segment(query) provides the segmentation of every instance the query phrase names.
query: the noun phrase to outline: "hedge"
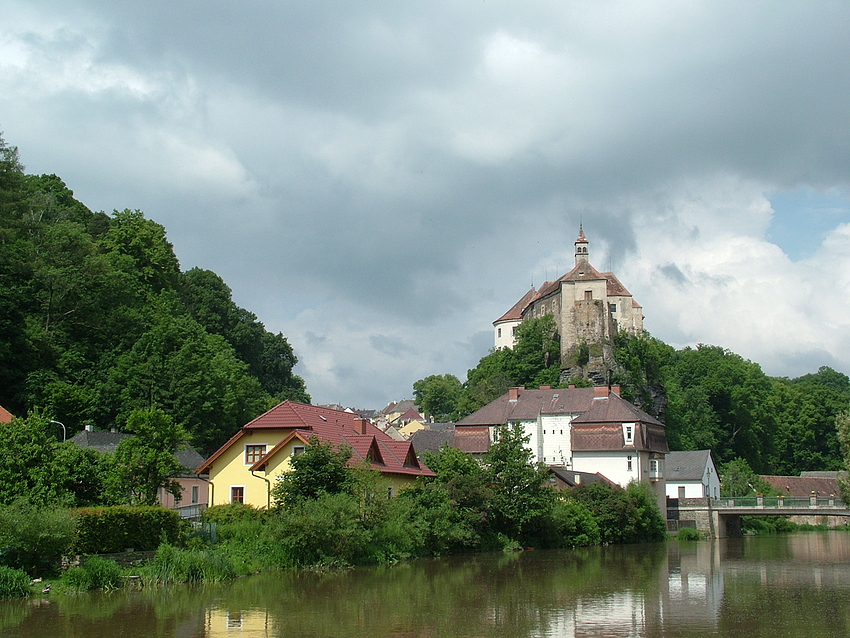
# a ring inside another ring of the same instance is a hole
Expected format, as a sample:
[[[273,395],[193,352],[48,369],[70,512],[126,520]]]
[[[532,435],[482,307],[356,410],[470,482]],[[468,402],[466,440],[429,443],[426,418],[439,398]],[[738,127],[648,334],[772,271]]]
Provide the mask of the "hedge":
[[[155,550],[162,542],[174,544],[178,541],[180,526],[179,514],[175,511],[156,506],[117,506],[111,507],[81,508],[74,511],[77,517],[77,535],[70,549],[72,554],[97,554],[121,552],[129,548],[139,551]]]

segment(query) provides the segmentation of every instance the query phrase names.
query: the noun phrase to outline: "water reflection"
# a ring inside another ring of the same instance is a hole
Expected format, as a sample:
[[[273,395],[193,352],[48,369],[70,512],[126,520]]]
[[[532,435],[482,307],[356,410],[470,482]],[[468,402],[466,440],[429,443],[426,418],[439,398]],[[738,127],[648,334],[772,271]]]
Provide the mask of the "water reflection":
[[[577,551],[530,552],[417,561],[397,567],[329,573],[276,573],[247,578],[223,586],[105,594],[0,603],[0,636],[165,636],[213,638],[299,636],[391,637],[468,636],[530,637],[641,636],[850,636],[850,534],[820,533],[784,537],[589,549]]]

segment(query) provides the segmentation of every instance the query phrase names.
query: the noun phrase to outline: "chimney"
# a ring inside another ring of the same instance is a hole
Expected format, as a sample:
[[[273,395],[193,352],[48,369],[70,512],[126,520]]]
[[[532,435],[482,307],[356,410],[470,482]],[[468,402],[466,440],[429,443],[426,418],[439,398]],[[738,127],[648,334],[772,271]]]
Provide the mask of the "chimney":
[[[94,430],[92,425],[86,425],[85,427],[85,431],[88,432],[93,432]]]
[[[541,390],[551,390],[551,386],[549,385],[542,385],[538,387]]]
[[[569,384],[568,389],[574,389],[576,388],[575,384]]]
[[[574,482],[576,485],[580,485],[581,483],[581,477],[579,474],[575,474],[574,477]]]
[[[606,386],[594,386],[594,398],[607,398],[610,389]]]
[[[360,418],[354,420],[354,427],[358,434],[364,435],[367,434],[367,427],[371,422],[367,419]]]
[[[610,386],[610,391],[618,396],[620,396],[620,385],[618,384],[619,385],[614,385]]]
[[[519,391],[522,388],[516,387],[511,387],[513,388],[509,388],[509,400],[510,402],[514,402],[518,401]]]

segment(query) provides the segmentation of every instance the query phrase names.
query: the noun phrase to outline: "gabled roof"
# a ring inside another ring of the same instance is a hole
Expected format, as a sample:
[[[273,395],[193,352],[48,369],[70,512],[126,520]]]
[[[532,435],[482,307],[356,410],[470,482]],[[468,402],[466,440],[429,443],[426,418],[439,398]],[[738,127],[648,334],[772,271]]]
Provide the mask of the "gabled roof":
[[[665,455],[665,476],[668,483],[673,483],[683,481],[699,481],[703,478],[707,464],[711,461],[711,450],[697,450],[695,451],[672,451]]]
[[[284,401],[247,424],[216,452],[199,466],[197,472],[208,471],[215,461],[247,432],[269,430],[289,430],[280,442],[250,468],[255,471],[264,468],[294,437],[307,444],[313,436],[337,446],[347,445],[351,447],[354,461],[370,460],[374,468],[386,473],[433,476],[433,472],[419,464],[409,441],[396,441],[366,420],[360,418],[353,413],[289,401]]]
[[[663,427],[662,423],[636,406],[614,393],[610,393],[607,397],[595,397],[588,408],[582,415],[575,418],[572,422],[575,425],[587,423],[611,423],[638,422],[657,425]]]
[[[83,430],[72,437],[69,440],[82,448],[93,449],[101,453],[114,453],[121,441],[128,438],[133,435],[128,433],[107,431],[93,431]]]
[[[501,322],[510,321],[517,321],[522,319],[522,314],[525,309],[537,296],[537,292],[533,285],[518,302],[511,307],[507,312],[494,322],[494,325]]]
[[[455,429],[452,441],[452,446],[464,452],[471,454],[485,454],[489,449],[490,443],[489,426],[479,426],[459,427]]]
[[[546,390],[517,388],[518,397],[516,401],[510,401],[510,391],[472,414],[457,422],[458,427],[477,425],[497,426],[516,421],[536,420],[539,414],[580,414],[588,410],[595,394],[594,388],[550,389]]]
[[[813,492],[818,496],[828,496],[838,494],[837,480],[833,478],[801,476],[785,476],[763,475],[759,477],[764,480],[777,490],[784,496],[799,497],[809,497]]]
[[[454,436],[454,428],[441,430],[429,429],[422,429],[415,432],[410,436],[410,441],[420,458],[427,452],[437,453],[444,444],[451,444]]]
[[[579,485],[585,485],[600,481],[613,485],[615,485],[615,483],[600,473],[593,473],[577,471],[559,467],[549,467],[549,472],[553,474],[569,487],[575,487]]]
[[[7,410],[0,405],[0,422],[6,423],[10,423],[12,421],[13,415]]]
[[[605,280],[608,278],[598,271],[588,262],[582,260],[569,272],[562,276],[558,281],[592,281]]]

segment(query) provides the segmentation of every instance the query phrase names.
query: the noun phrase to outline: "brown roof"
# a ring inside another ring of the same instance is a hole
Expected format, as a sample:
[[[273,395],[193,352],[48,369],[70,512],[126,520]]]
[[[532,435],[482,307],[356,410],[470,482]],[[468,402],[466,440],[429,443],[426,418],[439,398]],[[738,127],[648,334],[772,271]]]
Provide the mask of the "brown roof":
[[[592,423],[612,423],[637,422],[650,423],[663,427],[662,423],[650,415],[613,392],[606,397],[595,397],[585,412],[573,420],[573,424]]]
[[[509,400],[510,391],[472,414],[457,422],[456,429],[472,425],[486,425],[491,426],[504,425],[512,421],[533,420],[540,414],[581,414],[589,408],[594,396],[594,388],[574,388],[570,389],[551,389],[547,390],[531,389],[518,389],[518,398],[515,402]]]
[[[473,426],[462,428],[456,426],[451,446],[471,454],[481,454],[486,453],[489,449],[490,442],[489,429],[487,426]]]
[[[601,397],[595,396],[600,388],[579,388],[536,390],[515,388],[457,423],[453,446],[471,453],[484,453],[489,446],[489,427],[505,425],[511,422],[536,420],[540,414],[572,414],[572,450],[583,451],[632,449],[666,453],[668,449],[665,429],[662,423],[613,392]],[[634,444],[627,446],[624,441],[622,423],[635,423]],[[516,400],[511,400],[512,393],[516,394]]]
[[[810,496],[813,491],[819,496],[826,496],[838,494],[838,488],[836,478],[829,478],[802,476],[786,476],[764,475],[759,478],[764,480],[783,495],[794,497],[805,497]]]
[[[607,279],[607,277],[598,271],[587,261],[580,261],[571,271],[561,277],[558,281],[590,281]]]
[[[533,285],[527,293],[502,316],[500,318],[493,322],[494,324],[511,320],[520,320],[522,317],[522,313],[532,300],[536,299],[537,293]]]
[[[209,470],[215,460],[227,449],[248,431],[270,429],[291,430],[282,440],[254,465],[251,469],[260,469],[293,438],[298,438],[306,443],[313,436],[338,446],[347,445],[353,449],[352,461],[371,459],[373,468],[385,473],[432,476],[433,472],[419,463],[409,441],[398,442],[367,421],[352,413],[289,401],[284,401],[246,425],[198,468],[198,472]]]
[[[7,410],[0,405],[0,422],[5,423],[9,423],[13,420],[13,415]]]
[[[610,296],[631,296],[631,294],[617,278],[612,272],[607,272],[603,274],[607,281],[607,294]]]

